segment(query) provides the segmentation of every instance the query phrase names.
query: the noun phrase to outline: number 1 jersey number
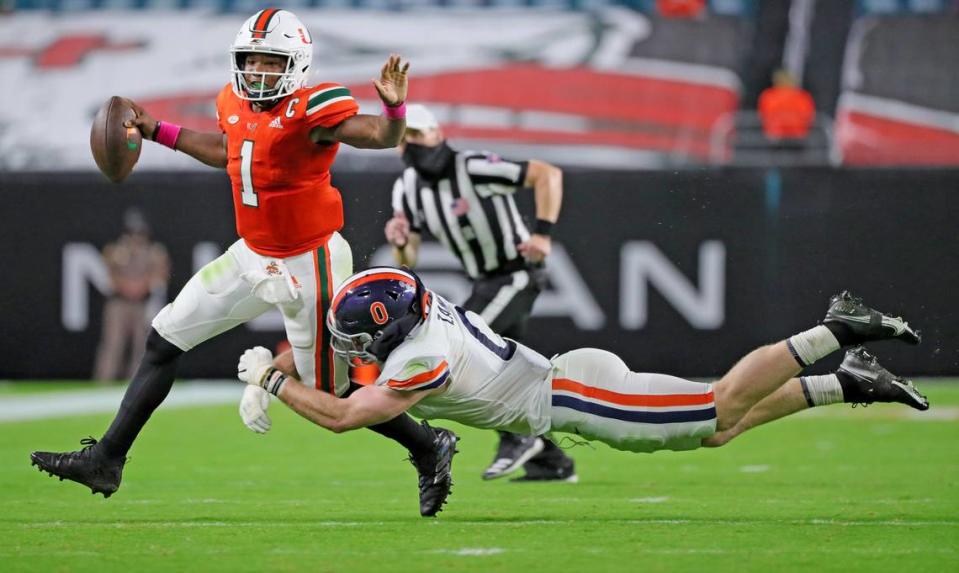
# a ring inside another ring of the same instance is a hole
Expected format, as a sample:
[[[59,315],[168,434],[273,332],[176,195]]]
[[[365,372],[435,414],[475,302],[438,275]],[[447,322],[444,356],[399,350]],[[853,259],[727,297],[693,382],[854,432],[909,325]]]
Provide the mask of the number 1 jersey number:
[[[241,172],[242,190],[241,195],[242,203],[247,206],[258,207],[258,197],[253,185],[252,172],[252,168],[254,141],[250,140],[244,140],[240,150],[241,164]]]

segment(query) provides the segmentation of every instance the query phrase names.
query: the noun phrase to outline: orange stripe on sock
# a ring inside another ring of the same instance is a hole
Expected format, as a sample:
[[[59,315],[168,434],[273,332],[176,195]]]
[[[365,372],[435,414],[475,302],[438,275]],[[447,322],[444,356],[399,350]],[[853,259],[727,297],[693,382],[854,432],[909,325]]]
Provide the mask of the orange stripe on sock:
[[[586,397],[593,398],[607,402],[625,406],[646,406],[655,407],[678,406],[687,406],[708,404],[712,402],[714,397],[713,392],[698,394],[666,394],[662,395],[646,394],[624,394],[590,386],[568,379],[553,379],[552,384],[553,390],[561,390],[576,393]]]

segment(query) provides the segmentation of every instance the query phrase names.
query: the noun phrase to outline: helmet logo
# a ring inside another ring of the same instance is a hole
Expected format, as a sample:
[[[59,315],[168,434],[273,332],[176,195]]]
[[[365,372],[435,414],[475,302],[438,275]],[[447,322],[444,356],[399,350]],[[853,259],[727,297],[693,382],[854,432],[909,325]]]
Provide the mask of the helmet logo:
[[[389,321],[389,314],[384,304],[379,301],[374,301],[370,307],[370,312],[375,324],[382,325]]]
[[[311,40],[307,38],[306,34],[303,28],[298,28],[297,30],[299,34],[301,41],[305,44],[312,44]]]

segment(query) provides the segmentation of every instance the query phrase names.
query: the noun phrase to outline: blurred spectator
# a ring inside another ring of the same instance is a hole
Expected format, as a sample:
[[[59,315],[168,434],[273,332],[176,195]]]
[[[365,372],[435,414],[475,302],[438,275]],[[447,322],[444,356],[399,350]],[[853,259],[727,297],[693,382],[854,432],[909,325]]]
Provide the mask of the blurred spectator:
[[[662,16],[668,18],[694,18],[698,17],[704,12],[706,5],[706,0],[656,0],[657,12]]]
[[[170,266],[169,256],[164,246],[151,240],[149,227],[142,213],[137,208],[127,210],[123,218],[124,231],[120,238],[104,247],[103,258],[110,276],[112,292],[104,307],[102,333],[97,353],[94,375],[94,379],[102,383],[132,376],[144,349],[149,325],[146,308],[147,302],[153,290],[165,286],[169,278]],[[121,370],[124,363],[125,349],[129,352],[125,369]]]
[[[815,108],[813,100],[809,92],[797,86],[791,74],[784,70],[777,70],[773,76],[773,85],[762,92],[758,102],[758,109],[765,135],[773,141],[804,139],[808,135],[815,117]]]

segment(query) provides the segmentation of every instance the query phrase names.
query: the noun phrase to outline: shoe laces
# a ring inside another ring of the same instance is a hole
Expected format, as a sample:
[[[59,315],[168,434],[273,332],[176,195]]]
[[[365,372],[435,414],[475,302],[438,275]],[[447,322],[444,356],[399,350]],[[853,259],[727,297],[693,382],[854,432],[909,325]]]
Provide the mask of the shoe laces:
[[[865,362],[869,365],[874,366],[878,366],[878,360],[876,356],[868,352],[864,347],[861,346],[853,351],[857,357]]]
[[[847,290],[843,290],[834,298],[839,301],[846,301],[861,304],[863,298],[854,296],[851,292]]]
[[[565,450],[580,446],[585,446],[595,450],[595,446],[590,441],[576,438],[567,435],[562,437],[558,442],[555,442],[558,448]]]
[[[80,455],[93,456],[93,448],[100,442],[91,436],[81,439],[80,442],[84,447],[80,450]],[[132,458],[127,456],[123,456],[120,458],[122,461],[122,465],[128,464]],[[111,460],[116,458],[104,458]]]
[[[87,452],[95,446],[99,442],[91,436],[90,437],[84,438],[80,440],[80,444],[84,446],[81,450],[81,452]]]

